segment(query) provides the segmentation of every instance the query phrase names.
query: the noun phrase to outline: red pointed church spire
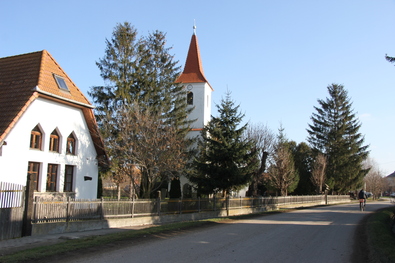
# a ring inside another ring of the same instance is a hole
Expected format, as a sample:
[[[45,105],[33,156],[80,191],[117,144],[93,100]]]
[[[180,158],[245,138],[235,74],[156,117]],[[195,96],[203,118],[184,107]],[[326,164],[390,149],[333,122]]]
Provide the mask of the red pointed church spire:
[[[192,36],[186,61],[184,70],[175,82],[180,83],[208,83],[207,79],[205,78],[202,64],[200,56],[200,52],[197,37],[195,31],[196,27],[194,25],[194,33]],[[212,85],[208,84],[210,87]]]

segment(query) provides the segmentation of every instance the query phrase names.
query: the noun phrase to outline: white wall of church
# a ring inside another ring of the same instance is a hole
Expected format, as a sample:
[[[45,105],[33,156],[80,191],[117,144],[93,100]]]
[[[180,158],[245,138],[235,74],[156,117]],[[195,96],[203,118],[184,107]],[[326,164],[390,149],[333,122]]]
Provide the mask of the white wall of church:
[[[190,131],[188,136],[191,138],[199,137],[201,134],[200,128],[203,129],[205,125],[207,125],[211,118],[211,96],[212,90],[208,83],[188,83],[184,85],[186,86],[187,90],[193,92],[193,105],[190,106],[195,108],[188,117],[191,120],[197,120],[191,124],[191,129],[198,129],[200,130],[194,130]],[[181,189],[184,196],[184,188],[186,184],[192,185],[187,178],[181,176],[180,179]],[[190,84],[193,87],[190,90]],[[197,147],[196,143],[193,147]]]
[[[63,192],[64,183],[65,165],[70,165],[74,167],[73,191],[76,193],[76,198],[93,199],[97,197],[98,167],[96,157],[97,154],[81,109],[69,106],[45,99],[41,98],[37,98],[27,109],[5,139],[7,145],[2,146],[0,154],[0,181],[16,183],[26,185],[27,176],[28,162],[36,162],[40,164],[38,192],[46,192],[47,169],[49,164],[55,164],[59,165],[56,187],[56,192]],[[42,150],[30,149],[30,135],[32,130],[38,123],[43,133],[43,141]],[[60,138],[60,153],[49,151],[50,135],[54,129],[58,130]],[[66,154],[66,145],[67,137],[74,132],[77,141],[76,146],[76,155]],[[90,176],[92,180],[85,181],[83,176]]]
[[[193,105],[194,109],[190,115],[188,119],[197,119],[191,126],[198,129],[203,128],[210,121],[211,115],[211,90],[210,86],[206,83],[192,83],[187,85],[193,85],[192,93],[193,91]]]

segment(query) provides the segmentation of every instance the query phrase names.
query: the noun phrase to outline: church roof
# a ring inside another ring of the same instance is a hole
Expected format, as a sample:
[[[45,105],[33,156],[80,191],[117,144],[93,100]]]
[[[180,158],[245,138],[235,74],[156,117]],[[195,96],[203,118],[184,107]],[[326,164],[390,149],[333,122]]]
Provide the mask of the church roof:
[[[201,60],[197,37],[196,34],[193,34],[191,40],[186,61],[184,70],[181,75],[180,75],[176,81],[178,83],[208,83],[208,84],[212,90],[211,84],[210,85],[205,77]]]
[[[101,146],[96,149],[98,153],[106,154],[103,151],[98,149],[103,146],[99,135],[92,131],[97,131],[96,124],[92,110],[93,107],[88,100],[79,89],[71,80],[60,66],[46,50],[9,57],[0,58],[0,143],[2,142],[28,107],[37,97],[41,97],[77,107],[82,109],[93,139],[96,140],[94,145]]]

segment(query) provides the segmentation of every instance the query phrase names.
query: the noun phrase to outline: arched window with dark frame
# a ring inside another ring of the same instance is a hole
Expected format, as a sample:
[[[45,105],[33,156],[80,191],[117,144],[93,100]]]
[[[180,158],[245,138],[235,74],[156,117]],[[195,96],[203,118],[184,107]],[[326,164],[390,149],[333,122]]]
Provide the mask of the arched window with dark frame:
[[[52,133],[51,132],[50,137],[49,150],[53,152],[59,152],[59,138],[60,138],[58,133],[56,129],[54,129]]]
[[[66,153],[68,154],[75,155],[76,153],[76,139],[72,132],[67,138],[66,149]]]
[[[193,105],[193,92],[189,91],[187,94],[187,104],[189,105]]]
[[[37,149],[41,150],[42,144],[42,132],[39,126],[40,125],[36,125],[31,132],[30,143],[30,148],[33,149]]]

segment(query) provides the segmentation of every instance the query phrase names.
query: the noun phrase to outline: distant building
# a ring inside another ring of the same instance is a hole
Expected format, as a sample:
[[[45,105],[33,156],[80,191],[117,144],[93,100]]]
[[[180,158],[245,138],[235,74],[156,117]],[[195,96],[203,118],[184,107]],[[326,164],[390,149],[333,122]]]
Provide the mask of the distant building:
[[[106,163],[107,159],[103,143],[100,137],[93,112],[93,107],[88,100],[48,52],[44,51],[37,52],[9,57],[0,58],[0,181],[16,183],[26,185],[28,175],[34,181],[35,195],[58,196],[69,196],[77,198],[92,199],[97,197],[98,173],[98,167]]]
[[[394,172],[389,175],[385,177],[385,178],[387,182],[387,188],[384,190],[386,191],[390,194],[395,192],[395,172]]]

